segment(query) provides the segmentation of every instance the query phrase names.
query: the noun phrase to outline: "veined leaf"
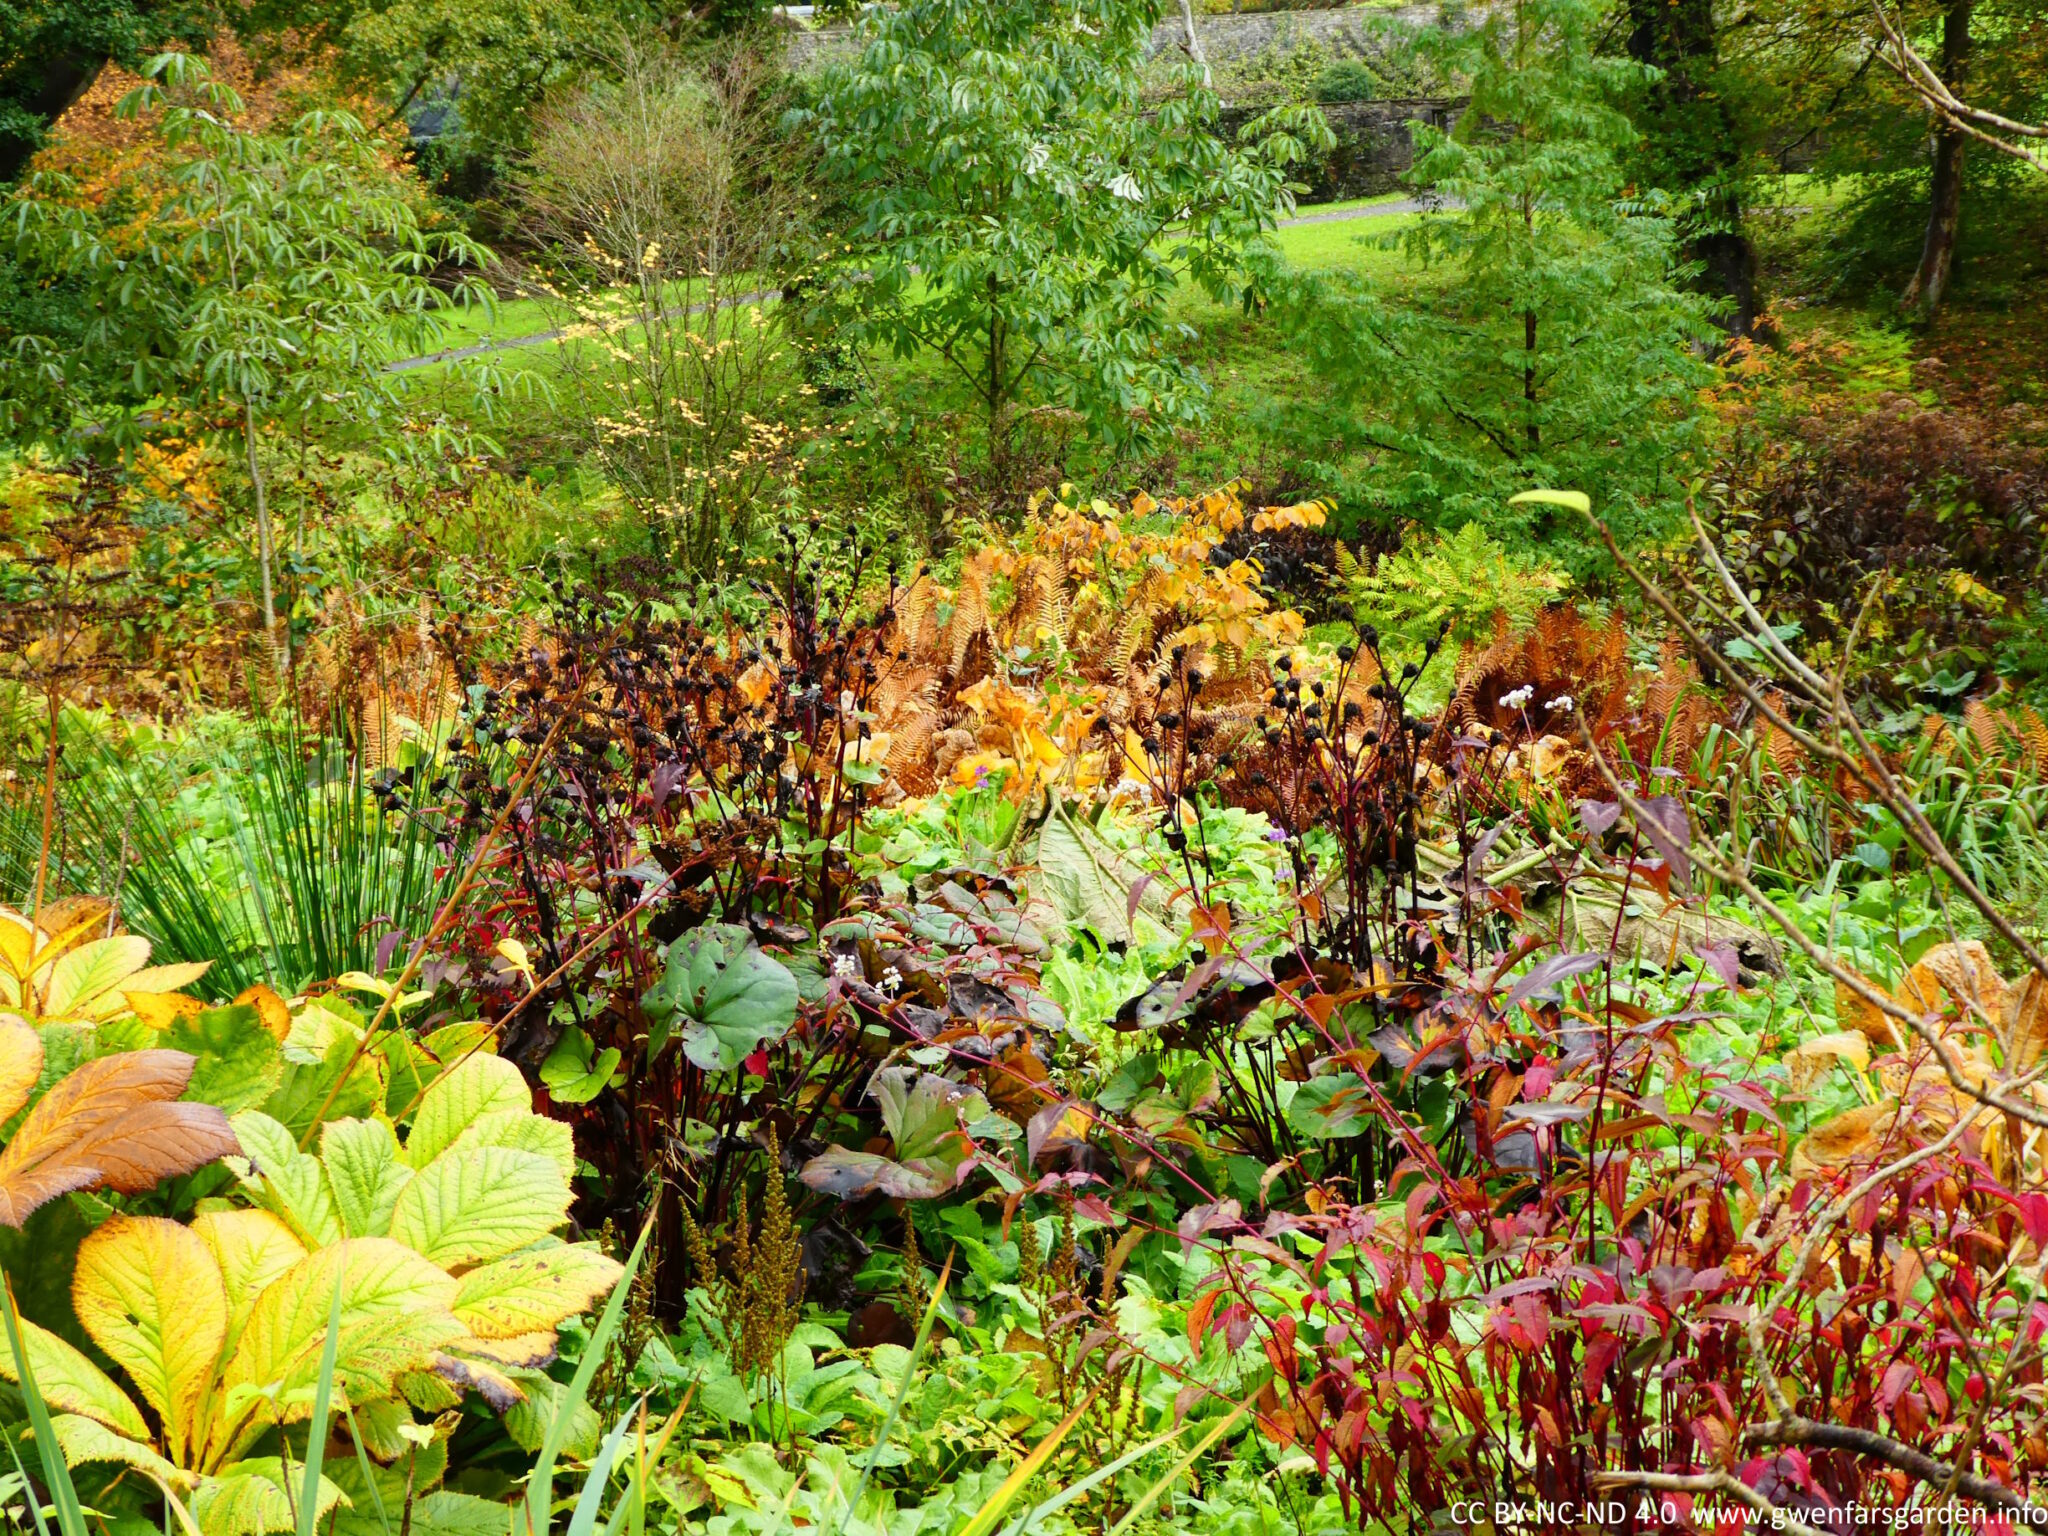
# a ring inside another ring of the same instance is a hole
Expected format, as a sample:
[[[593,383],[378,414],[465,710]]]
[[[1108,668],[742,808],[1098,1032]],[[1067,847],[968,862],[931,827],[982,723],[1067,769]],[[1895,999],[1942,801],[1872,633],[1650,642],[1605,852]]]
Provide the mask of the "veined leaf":
[[[0,1221],[17,1228],[35,1208],[62,1194],[105,1186],[129,1193],[145,1192],[165,1177],[187,1173],[237,1149],[235,1136],[224,1115],[214,1106],[174,1102],[192,1077],[193,1057],[177,1051],[146,1050],[104,1057],[75,1068],[31,1109],[0,1157]]]
[[[406,1160],[416,1169],[424,1167],[454,1143],[464,1130],[489,1113],[516,1110],[532,1114],[532,1097],[517,1066],[497,1056],[480,1053],[470,1056],[435,1080],[422,1100],[407,1141]]]
[[[235,1117],[234,1129],[251,1164],[258,1202],[285,1222],[309,1250],[325,1247],[344,1236],[341,1223],[321,1160],[299,1150],[292,1131],[265,1113],[250,1111]]]
[[[56,1018],[87,1012],[92,1003],[111,993],[117,1009],[126,1005],[115,990],[147,965],[150,951],[149,941],[137,935],[121,934],[91,941],[65,953],[51,969],[42,1009],[45,1017]],[[161,990],[145,986],[136,990]]]
[[[165,1425],[167,1449],[174,1460],[188,1465],[198,1437],[202,1400],[215,1375],[227,1339],[227,1297],[219,1265],[203,1237],[166,1218],[115,1216],[86,1239],[78,1252],[72,1297],[81,1325],[101,1349],[125,1370]]]
[[[173,1022],[163,1033],[162,1045],[192,1054],[198,1062],[185,1096],[192,1100],[215,1105],[231,1115],[260,1106],[280,1086],[285,1068],[277,1042],[263,1026],[259,1012],[251,1005],[214,1009],[201,1009]]]
[[[455,1140],[451,1150],[468,1150],[475,1147],[498,1146],[547,1157],[561,1168],[565,1178],[574,1176],[575,1162],[572,1128],[568,1123],[537,1114],[523,1108],[517,1111],[494,1111],[478,1117]]]
[[[265,1111],[289,1129],[295,1139],[304,1135],[320,1117],[368,1116],[381,1106],[385,1097],[385,1058],[372,1050],[357,1058],[358,1041],[337,1035],[319,1060],[309,1063],[294,1061],[289,1044],[283,1049],[284,1069],[280,1085],[263,1106]]]
[[[192,1231],[206,1243],[221,1272],[230,1318],[225,1349],[232,1350],[256,1297],[274,1281],[307,1256],[307,1249],[278,1216],[261,1209],[202,1213],[192,1222]]]
[[[388,1396],[399,1373],[427,1366],[437,1348],[466,1332],[449,1311],[457,1282],[418,1254],[387,1238],[349,1239],[313,1253],[267,1287],[256,1300],[221,1381],[222,1425],[209,1451],[214,1460],[230,1459],[273,1421],[295,1422],[310,1415],[337,1272],[343,1274],[335,1378],[348,1402]]]
[[[222,1475],[205,1479],[189,1501],[192,1513],[204,1536],[257,1536],[294,1531],[294,1494],[287,1491],[284,1480],[290,1475],[276,1457],[266,1457],[237,1462]],[[316,1518],[324,1520],[344,1498],[339,1488],[324,1476],[320,1479]]]
[[[396,1199],[415,1173],[401,1161],[397,1141],[389,1125],[377,1119],[329,1121],[322,1129],[321,1153],[330,1190],[343,1225],[350,1236],[387,1236]]]
[[[623,1268],[591,1243],[539,1248],[476,1267],[461,1277],[452,1311],[474,1335],[484,1339],[501,1339],[556,1327],[568,1317],[579,1314],[612,1289]]]
[[[0,1013],[0,1123],[10,1119],[24,1106],[40,1079],[44,1061],[44,1047],[40,1034],[24,1020],[14,1014]]]
[[[146,1445],[113,1432],[97,1421],[77,1414],[63,1414],[54,1418],[53,1427],[58,1445],[68,1466],[113,1462],[134,1467],[181,1491],[190,1489],[196,1482],[194,1475],[179,1468]]]
[[[570,1183],[556,1164],[546,1157],[497,1146],[447,1152],[422,1169],[397,1197],[390,1228],[391,1235],[445,1268],[497,1257],[544,1238],[565,1220],[571,1198]]]
[[[661,979],[644,995],[643,1004],[653,1025],[648,1040],[649,1059],[659,1055],[673,1032],[680,1037],[685,1057],[705,1071],[734,1071],[749,1054],[786,1033],[795,1020],[798,998],[795,979],[786,967],[760,950],[748,931],[735,925],[711,924],[690,931],[670,945]]]
[[[29,1365],[43,1400],[53,1409],[84,1416],[132,1439],[146,1442],[152,1437],[140,1412],[123,1391],[79,1350],[23,1317],[18,1320]],[[18,1384],[21,1378],[11,1348],[0,1351],[0,1376]]]

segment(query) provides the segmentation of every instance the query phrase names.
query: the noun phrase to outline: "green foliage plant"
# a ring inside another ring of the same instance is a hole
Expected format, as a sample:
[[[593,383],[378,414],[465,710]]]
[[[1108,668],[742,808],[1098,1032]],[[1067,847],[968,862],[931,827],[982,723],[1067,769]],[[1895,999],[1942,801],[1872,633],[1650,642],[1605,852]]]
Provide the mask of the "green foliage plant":
[[[442,265],[477,268],[486,254],[458,231],[433,228],[414,185],[391,167],[386,146],[351,114],[315,107],[278,133],[242,123],[243,102],[195,56],[168,53],[149,62],[145,84],[122,100],[120,114],[146,124],[167,175],[131,244],[67,173],[39,171],[19,189],[9,210],[17,254],[42,277],[73,282],[93,316],[75,342],[30,334],[16,336],[0,416],[9,429],[66,444],[133,446],[165,403],[234,420],[252,488],[266,636],[277,644],[276,551],[260,442],[267,423],[303,432],[319,419],[342,418],[401,443],[401,379],[384,364],[430,346],[444,305],[488,301],[488,291],[472,275],[445,290],[432,279]]]
[[[1678,470],[1701,437],[1695,395],[1710,375],[1695,349],[1710,333],[1706,301],[1680,290],[1672,224],[1652,198],[1630,191],[1622,158],[1637,136],[1617,102],[1645,77],[1643,67],[1597,51],[1603,12],[1586,0],[1520,0],[1465,31],[1432,33],[1425,43],[1446,68],[1471,78],[1471,104],[1450,130],[1418,122],[1412,183],[1445,199],[1445,206],[1397,236],[1423,273],[1406,291],[1342,272],[1304,275],[1290,287],[1285,325],[1325,390],[1321,401],[1291,411],[1304,444],[1338,444],[1370,455],[1371,473],[1346,486],[1346,500],[1380,519],[1415,517],[1452,527],[1478,517],[1498,535],[1547,538],[1555,515],[1542,506],[1504,507],[1508,495],[1536,484],[1597,489],[1609,523],[1626,542],[1663,531],[1679,498]],[[1559,540],[1554,554],[1579,576],[1600,564],[1584,539]]]
[[[319,1127],[318,1154],[300,1150],[293,1130],[261,1110],[233,1116],[247,1209],[220,1202],[187,1225],[160,1216],[115,1216],[85,1239],[71,1289],[84,1331],[133,1384],[161,1426],[154,1434],[129,1393],[79,1349],[23,1318],[23,1343],[69,1464],[125,1464],[190,1495],[191,1511],[206,1536],[291,1527],[287,1430],[342,1400],[382,1461],[403,1454],[416,1410],[440,1413],[471,1389],[506,1413],[537,1393],[563,1418],[553,1385],[536,1370],[555,1353],[554,1329],[614,1287],[622,1267],[589,1244],[563,1244],[552,1235],[566,1215],[573,1158],[568,1126],[536,1115],[516,1066],[477,1052],[444,1071],[420,1098],[403,1139],[384,1112],[331,1120]],[[322,1515],[346,1495],[337,1483],[314,1483],[318,1432],[305,1463]],[[437,1446],[430,1483],[446,1461]]]
[[[1019,407],[1044,402],[1076,410],[1096,433],[1114,441],[1202,419],[1208,392],[1195,370],[1173,351],[1172,295],[1188,283],[1225,302],[1245,298],[1253,284],[1247,254],[1292,207],[1287,171],[1329,136],[1313,109],[1278,108],[1248,125],[1234,144],[1217,129],[1222,103],[1192,64],[1181,69],[1168,95],[1146,102],[1140,63],[1161,7],[1156,0],[1027,0],[995,7],[962,0],[913,0],[865,13],[859,60],[835,72],[796,123],[818,141],[825,174],[856,213],[826,276],[852,312],[851,339],[907,358],[929,350],[966,384],[982,416],[994,460]]]
[[[1416,650],[1448,626],[1448,638],[1461,646],[1490,639],[1498,623],[1515,632],[1529,628],[1544,607],[1558,599],[1569,586],[1569,578],[1554,564],[1530,553],[1508,549],[1473,521],[1448,534],[1419,533],[1399,550],[1366,567],[1340,547],[1338,566],[1360,620]]]

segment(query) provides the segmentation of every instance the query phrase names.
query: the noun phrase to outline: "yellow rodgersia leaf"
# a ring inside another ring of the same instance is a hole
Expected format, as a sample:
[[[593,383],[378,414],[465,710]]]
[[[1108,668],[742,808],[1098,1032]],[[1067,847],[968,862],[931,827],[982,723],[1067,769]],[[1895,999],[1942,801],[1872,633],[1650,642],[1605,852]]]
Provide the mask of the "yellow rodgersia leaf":
[[[428,1367],[438,1349],[466,1332],[449,1310],[456,1291],[456,1280],[416,1252],[387,1238],[345,1240],[312,1254],[274,1281],[257,1298],[220,1382],[221,1420],[208,1453],[214,1465],[230,1460],[276,1421],[293,1422],[310,1416],[331,1305],[340,1280],[340,1311],[335,1378],[348,1403],[387,1397],[400,1373]]]
[[[256,1296],[307,1256],[307,1249],[279,1217],[265,1210],[237,1210],[203,1213],[192,1222],[192,1231],[207,1244],[221,1272],[231,1319],[227,1347],[231,1349]]]
[[[17,1318],[29,1367],[41,1396],[52,1410],[83,1415],[129,1438],[145,1442],[152,1438],[139,1410],[110,1378],[73,1346],[25,1318]],[[0,1349],[0,1377],[18,1384],[21,1378],[12,1348]]]
[[[544,1156],[501,1147],[452,1150],[423,1169],[399,1192],[390,1223],[391,1236],[440,1265],[452,1267],[502,1256],[546,1237],[565,1220],[571,1198],[570,1184],[557,1164]]]
[[[475,1336],[484,1339],[504,1339],[531,1332],[554,1329],[567,1318],[585,1311],[617,1283],[623,1268],[591,1244],[575,1244],[532,1250],[477,1267],[461,1277],[453,1311]]]
[[[201,1402],[214,1376],[227,1336],[227,1298],[220,1268],[205,1240],[187,1228],[165,1218],[115,1216],[85,1239],[79,1250],[71,1295],[80,1322],[95,1343],[123,1368],[165,1424],[166,1444],[172,1459],[185,1464],[198,1435]]]

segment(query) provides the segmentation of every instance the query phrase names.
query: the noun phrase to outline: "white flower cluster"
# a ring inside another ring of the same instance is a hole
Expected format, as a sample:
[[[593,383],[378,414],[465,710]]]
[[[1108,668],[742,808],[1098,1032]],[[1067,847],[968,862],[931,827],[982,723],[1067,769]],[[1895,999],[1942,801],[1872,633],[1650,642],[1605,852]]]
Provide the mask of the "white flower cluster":
[[[1533,685],[1525,685],[1501,696],[1499,702],[1502,707],[1512,710],[1519,710],[1529,703],[1534,693]]]
[[[1569,715],[1575,708],[1575,701],[1573,697],[1567,694],[1552,700],[1547,704],[1546,708],[1552,711]]]

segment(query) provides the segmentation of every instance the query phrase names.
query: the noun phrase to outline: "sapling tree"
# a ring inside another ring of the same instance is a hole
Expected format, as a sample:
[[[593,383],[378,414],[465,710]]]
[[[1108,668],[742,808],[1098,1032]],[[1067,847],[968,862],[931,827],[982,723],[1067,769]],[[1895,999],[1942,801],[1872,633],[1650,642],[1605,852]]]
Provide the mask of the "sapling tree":
[[[1165,99],[1144,99],[1139,64],[1162,7],[1158,0],[910,0],[864,13],[861,56],[830,78],[800,120],[815,136],[852,221],[826,277],[854,314],[850,339],[908,357],[929,349],[972,391],[997,459],[1014,409],[1028,400],[1069,406],[1107,439],[1200,418],[1207,394],[1193,366],[1174,354],[1170,297],[1186,282],[1222,299],[1242,299],[1253,279],[1246,255],[1292,206],[1288,170],[1329,132],[1312,110],[1281,108],[1250,123],[1234,141],[1219,131],[1221,102],[1192,61],[1175,71]]]
[[[1706,299],[1681,291],[1674,227],[1654,197],[1628,189],[1621,157],[1637,136],[1619,103],[1648,73],[1643,65],[1596,51],[1604,11],[1590,0],[1517,0],[1466,32],[1434,35],[1439,67],[1471,79],[1471,107],[1449,131],[1418,123],[1413,183],[1445,201],[1398,237],[1420,272],[1404,285],[1354,273],[1303,277],[1290,286],[1286,317],[1291,336],[1323,385],[1321,397],[1293,417],[1304,442],[1368,455],[1371,470],[1348,485],[1348,500],[1380,515],[1455,524],[1482,517],[1499,532],[1531,513],[1506,497],[1534,485],[1593,486],[1632,534],[1648,534],[1678,487],[1677,471],[1698,431],[1693,396],[1708,374],[1695,349],[1712,332]],[[1577,541],[1559,552],[1582,573],[1593,556]]]
[[[38,171],[16,192],[10,218],[19,259],[34,272],[71,281],[89,318],[76,337],[18,335],[0,399],[0,426],[65,447],[132,448],[156,415],[183,411],[222,423],[239,439],[251,486],[266,636],[279,655],[274,538],[261,442],[267,425],[306,430],[329,416],[372,429],[391,426],[402,410],[403,376],[385,371],[389,361],[433,345],[440,311],[450,303],[488,302],[489,293],[473,274],[445,287],[434,279],[442,266],[478,268],[486,253],[457,231],[432,228],[414,182],[391,163],[387,147],[347,112],[313,109],[276,133],[244,125],[241,100],[196,57],[171,53],[149,63],[145,84],[123,100],[120,112],[148,124],[155,140],[123,186],[86,189],[66,172]],[[402,444],[410,434],[385,430],[379,437]]]

